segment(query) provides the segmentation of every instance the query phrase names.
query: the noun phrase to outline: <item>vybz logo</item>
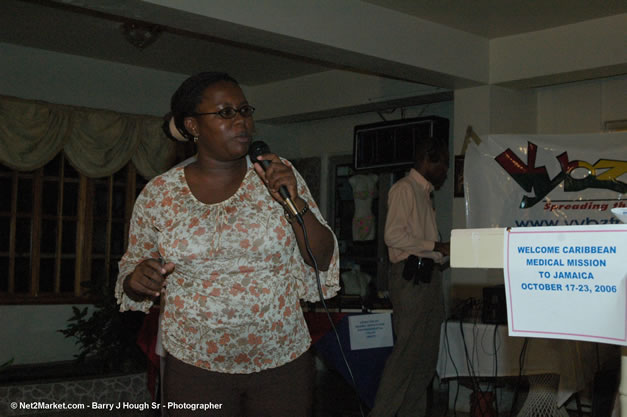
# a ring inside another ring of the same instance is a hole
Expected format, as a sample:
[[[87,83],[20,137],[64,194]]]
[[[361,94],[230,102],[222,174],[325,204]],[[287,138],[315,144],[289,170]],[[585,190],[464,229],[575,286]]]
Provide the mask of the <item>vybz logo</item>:
[[[620,181],[620,177],[627,173],[627,161],[604,159],[600,159],[593,164],[580,160],[569,161],[566,151],[556,157],[561,168],[560,172],[551,179],[545,166],[535,167],[538,146],[528,141],[526,164],[509,148],[494,158],[520,187],[527,192],[533,192],[534,196],[523,196],[519,208],[530,208],[539,202],[558,185],[563,182],[565,192],[576,192],[589,188],[606,189],[622,193],[627,192],[627,183]]]

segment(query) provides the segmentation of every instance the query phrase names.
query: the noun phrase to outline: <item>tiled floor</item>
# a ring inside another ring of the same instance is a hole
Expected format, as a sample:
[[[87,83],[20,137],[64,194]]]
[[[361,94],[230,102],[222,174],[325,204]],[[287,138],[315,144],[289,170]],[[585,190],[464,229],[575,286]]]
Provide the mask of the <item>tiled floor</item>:
[[[315,394],[313,417],[364,417],[368,415],[369,410],[363,403],[361,411],[358,399],[353,389],[337,372],[330,370],[317,370],[317,386]],[[81,411],[58,413],[39,413],[35,415],[38,417],[159,417],[151,412],[123,411],[106,412],[106,411],[97,412],[91,411]],[[446,416],[447,403],[446,398],[439,395],[435,403],[434,412],[433,417],[439,417]],[[464,417],[464,414],[457,413],[457,417]]]
[[[317,385],[315,395],[313,417],[364,417],[368,415],[369,409],[363,405],[361,410],[355,393],[351,386],[336,371],[325,369],[317,369]],[[448,392],[449,385],[445,383],[439,385],[434,391],[434,402],[431,417],[480,417],[476,414],[472,416],[468,412],[449,411]],[[109,412],[96,412],[90,411],[55,413],[37,413],[36,417],[159,417],[150,412],[125,411]],[[580,415],[574,411],[569,411],[569,417],[590,417],[590,413],[584,413]],[[510,416],[510,409],[499,409],[499,416]],[[524,402],[526,393],[522,392],[518,403]],[[467,401],[467,396],[462,400],[460,396],[460,401]],[[516,415],[518,410],[514,410],[512,415]],[[537,417],[547,417],[538,415]]]
[[[314,407],[314,417],[358,417],[367,416],[370,410],[365,405],[361,404],[361,411],[360,405],[354,390],[338,373],[332,370],[317,370],[317,386]],[[448,408],[448,401],[447,392],[434,392],[434,401],[432,417],[442,417],[453,414],[447,414]],[[464,417],[464,413],[457,413],[457,417]]]
[[[319,380],[314,407],[314,417],[360,417],[368,415],[369,409],[363,405],[361,412],[353,389],[344,380],[338,373],[329,370],[323,371],[318,370],[318,376]],[[434,389],[434,403],[429,417],[481,417],[482,413],[477,411],[473,416],[468,412],[449,410],[449,387],[448,383],[442,383]],[[502,404],[498,406],[498,416],[510,417],[516,416],[527,395],[526,388],[524,386],[516,402],[516,406],[511,411],[511,402],[506,406]],[[568,416],[573,417],[590,417],[590,410],[585,408],[581,414],[574,410],[574,403],[569,405]],[[496,417],[495,414],[486,412],[482,414],[487,417]],[[534,414],[534,417],[549,417],[539,414]],[[467,397],[458,401],[469,401]],[[462,409],[462,404],[458,403],[458,409]],[[451,395],[455,395],[452,391]]]

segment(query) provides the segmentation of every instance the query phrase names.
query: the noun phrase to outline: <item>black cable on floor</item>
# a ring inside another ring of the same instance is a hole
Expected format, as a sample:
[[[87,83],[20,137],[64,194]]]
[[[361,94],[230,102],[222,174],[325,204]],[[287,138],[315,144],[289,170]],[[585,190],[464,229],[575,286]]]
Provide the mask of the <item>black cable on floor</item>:
[[[347,359],[337,330],[335,326],[325,301],[320,279],[318,265],[310,246],[307,231],[303,219],[299,217],[297,217],[298,222],[302,227],[306,249],[312,261],[315,270],[316,280],[319,296],[321,302],[325,311],[337,341],[342,358],[351,379],[352,384],[359,406],[360,412],[362,417],[365,417],[364,411],[360,400],[356,382],[354,376]]]
[[[524,362],[529,340],[528,338],[525,338],[521,352],[519,356],[519,374],[517,380],[516,387],[514,391],[514,395],[510,411],[509,416],[512,417],[515,405],[518,397],[520,385],[522,378],[524,366]]]

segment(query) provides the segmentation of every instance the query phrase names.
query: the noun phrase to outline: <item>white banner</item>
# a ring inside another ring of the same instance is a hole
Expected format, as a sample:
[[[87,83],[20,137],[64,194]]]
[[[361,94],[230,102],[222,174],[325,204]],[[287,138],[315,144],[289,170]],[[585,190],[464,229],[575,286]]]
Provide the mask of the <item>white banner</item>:
[[[465,155],[464,168],[464,187],[466,202],[467,228],[550,226],[612,224],[620,223],[609,211],[616,207],[627,207],[627,203],[624,199],[627,192],[627,133],[599,133],[572,135],[493,135],[483,138],[479,147],[471,143]]]
[[[625,280],[627,276],[627,225],[615,225],[559,227],[513,228],[505,231],[504,242],[504,270],[508,312],[508,328],[510,336],[539,337],[578,340],[627,345],[626,320],[626,295]]]

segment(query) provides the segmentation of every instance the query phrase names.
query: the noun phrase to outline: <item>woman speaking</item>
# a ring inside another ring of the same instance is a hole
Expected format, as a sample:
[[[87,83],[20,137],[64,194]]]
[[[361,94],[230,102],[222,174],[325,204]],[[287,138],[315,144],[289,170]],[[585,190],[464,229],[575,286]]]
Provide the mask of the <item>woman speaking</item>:
[[[225,73],[201,73],[185,80],[171,98],[171,111],[164,126],[168,134],[179,140],[193,140],[197,146],[197,159],[184,167],[177,167],[152,179],[137,198],[130,226],[128,250],[120,262],[116,293],[121,310],[148,310],[160,295],[165,301],[161,319],[162,343],[166,351],[163,406],[170,416],[189,415],[192,404],[213,404],[213,409],[195,411],[193,415],[293,417],[311,415],[313,392],[313,361],[308,350],[311,342],[299,300],[317,301],[320,288],[326,299],[334,296],[339,288],[339,266],[337,241],[321,215],[303,179],[288,162],[269,152],[257,158],[266,166],[251,162],[248,153],[254,129],[253,108],[247,101],[237,82]],[[286,202],[279,191],[282,186],[286,188],[298,215],[284,209]],[[315,264],[320,270],[320,287],[316,279]],[[307,250],[305,235],[310,246]]]

